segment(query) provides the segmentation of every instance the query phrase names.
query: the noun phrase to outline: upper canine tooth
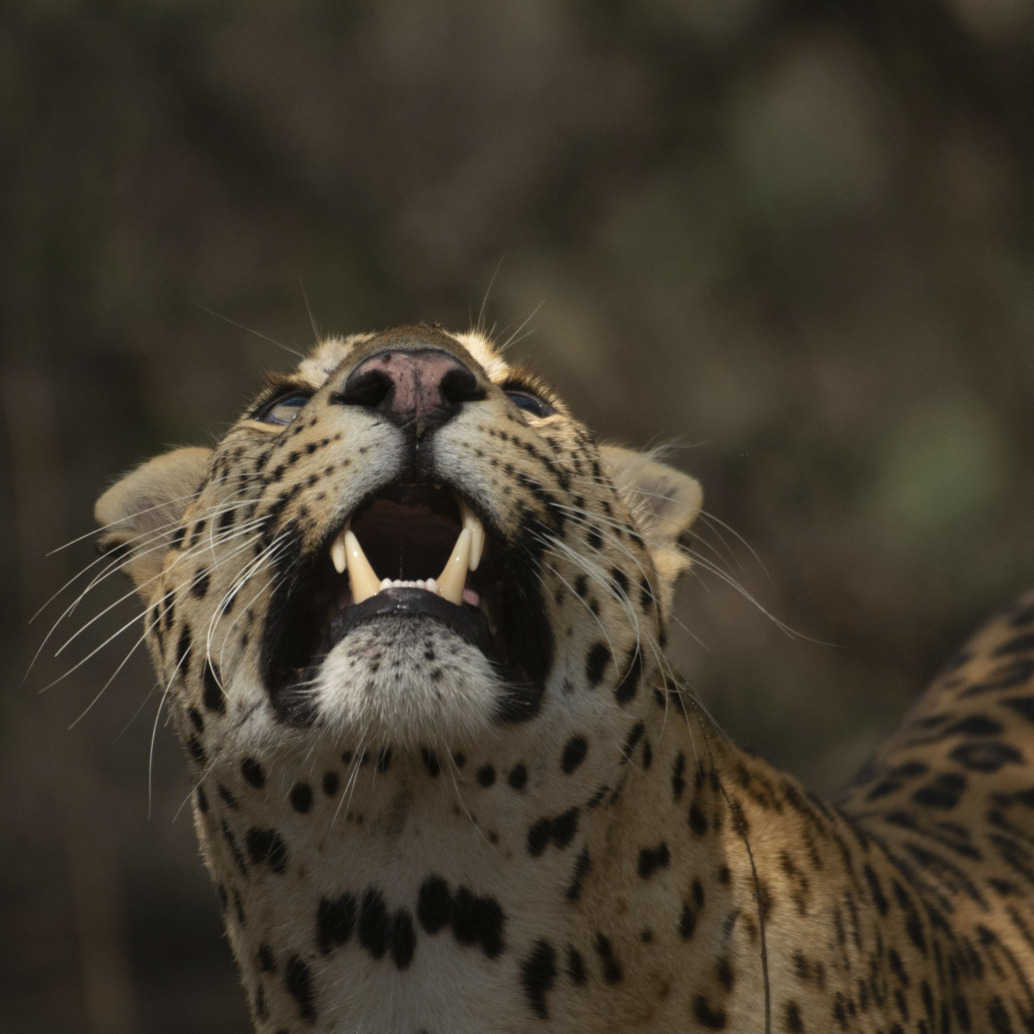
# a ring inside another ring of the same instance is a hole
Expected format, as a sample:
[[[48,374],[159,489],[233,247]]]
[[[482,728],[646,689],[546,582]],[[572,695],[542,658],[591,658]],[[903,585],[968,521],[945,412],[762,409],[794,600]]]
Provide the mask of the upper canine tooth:
[[[462,601],[463,591],[470,563],[472,533],[469,528],[464,528],[459,535],[453,550],[442,572],[436,580],[438,594],[458,606]]]
[[[361,548],[355,535],[349,528],[343,534],[343,540],[346,553],[348,574],[354,603],[360,603],[380,592],[380,582]]]
[[[485,530],[483,524],[464,501],[459,501],[463,526],[471,531],[471,540],[469,570],[476,570],[482,557],[485,541]]]
[[[340,574],[345,572],[347,565],[347,553],[345,539],[346,528],[335,538],[330,547],[330,553],[331,559],[336,570]]]

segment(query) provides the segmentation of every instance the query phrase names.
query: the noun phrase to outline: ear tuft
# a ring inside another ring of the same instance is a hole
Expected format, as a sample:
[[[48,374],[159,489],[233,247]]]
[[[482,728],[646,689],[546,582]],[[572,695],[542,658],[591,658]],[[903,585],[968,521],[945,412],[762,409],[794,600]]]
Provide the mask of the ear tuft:
[[[194,498],[208,472],[212,450],[201,448],[184,448],[167,453],[139,466],[106,491],[95,504],[95,518],[102,527],[97,546],[103,554],[114,553],[146,600],[148,586],[159,573],[173,535],[186,508]]]

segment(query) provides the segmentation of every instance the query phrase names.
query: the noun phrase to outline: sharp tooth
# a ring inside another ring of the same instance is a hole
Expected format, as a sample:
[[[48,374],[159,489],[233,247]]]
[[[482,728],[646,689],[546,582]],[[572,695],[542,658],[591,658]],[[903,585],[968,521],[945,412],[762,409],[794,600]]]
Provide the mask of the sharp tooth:
[[[485,541],[485,530],[483,524],[463,500],[459,500],[463,526],[471,531],[471,545],[469,567],[471,571],[476,570],[480,562],[483,553]]]
[[[360,546],[356,537],[348,528],[342,535],[347,556],[347,568],[354,603],[360,603],[378,593],[380,589],[380,582]]]
[[[462,602],[463,591],[469,567],[472,534],[469,528],[464,528],[458,536],[454,549],[437,581],[437,593],[457,606]]]
[[[347,554],[345,542],[345,536],[347,529],[343,529],[341,533],[335,538],[330,547],[330,555],[334,566],[337,572],[341,575],[346,570],[347,564]]]

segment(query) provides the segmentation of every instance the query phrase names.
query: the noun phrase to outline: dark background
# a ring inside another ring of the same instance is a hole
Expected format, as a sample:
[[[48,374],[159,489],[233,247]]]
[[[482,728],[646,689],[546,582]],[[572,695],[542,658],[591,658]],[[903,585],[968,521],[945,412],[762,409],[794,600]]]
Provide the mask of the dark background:
[[[287,368],[315,336],[425,319],[464,330],[487,299],[486,316],[602,435],[639,445],[672,443],[671,460],[703,479],[708,513],[697,547],[719,574],[700,573],[684,586],[674,649],[691,685],[727,730],[826,792],[843,783],[977,618],[1034,581],[1034,485],[1029,475],[1034,414],[1034,23],[1026,0],[869,0],[865,3],[710,0],[299,2],[272,6],[54,1],[0,7],[0,586],[0,658],[8,675],[0,699],[0,1013],[9,1034],[232,1034],[246,1030],[245,1011],[191,828],[187,781],[141,650],[89,707],[135,642],[136,628],[101,646],[136,609],[118,606],[53,659],[54,650],[127,589],[111,578],[60,620],[86,583],[67,589],[30,625],[32,614],[94,556],[87,538],[47,558],[47,552],[90,531],[92,500],[118,472],[171,444],[206,443],[232,420],[267,368]],[[58,627],[24,683],[31,656],[55,621]]]

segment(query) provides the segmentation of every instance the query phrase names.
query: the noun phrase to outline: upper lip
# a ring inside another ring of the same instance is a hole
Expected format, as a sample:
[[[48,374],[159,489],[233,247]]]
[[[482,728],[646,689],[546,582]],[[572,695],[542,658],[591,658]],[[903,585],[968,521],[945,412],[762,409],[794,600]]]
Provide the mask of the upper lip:
[[[421,616],[442,622],[483,652],[511,688],[538,699],[552,645],[531,566],[508,550],[502,536],[487,531],[469,501],[450,489],[429,484],[397,484],[382,488],[304,557],[286,551],[268,612],[262,662],[275,707],[284,717],[298,721],[310,720],[305,689],[313,682],[326,655],[359,623],[388,615]],[[523,717],[529,706],[510,707],[511,717]]]

